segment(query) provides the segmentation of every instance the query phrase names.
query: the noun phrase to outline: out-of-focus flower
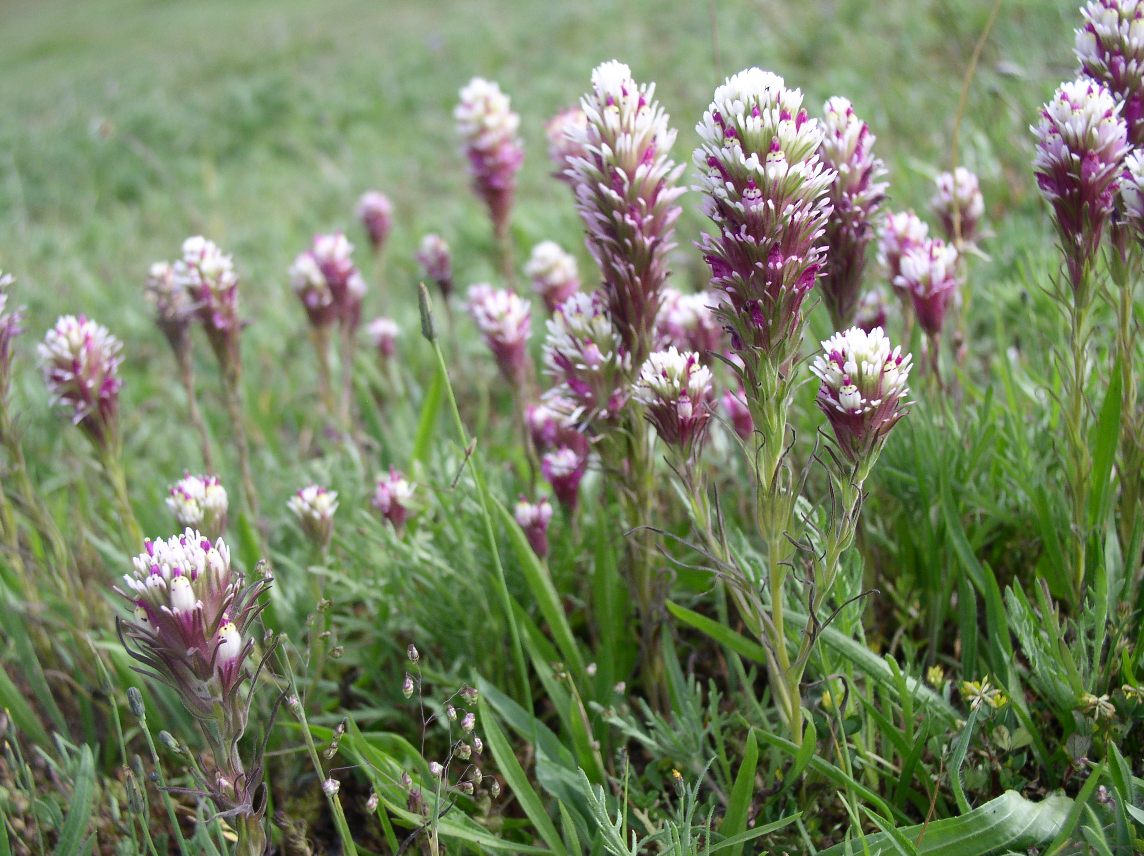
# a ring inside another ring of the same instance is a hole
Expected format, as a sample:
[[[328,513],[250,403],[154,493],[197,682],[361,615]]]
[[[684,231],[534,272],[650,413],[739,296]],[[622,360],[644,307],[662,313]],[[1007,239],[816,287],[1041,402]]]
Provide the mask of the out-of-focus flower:
[[[291,282],[302,301],[313,325],[320,327],[337,321],[347,329],[356,329],[360,321],[361,306],[366,290],[364,281],[352,260],[353,246],[343,233],[315,234],[310,248],[296,259],[291,271]]]
[[[1036,153],[1033,165],[1039,189],[1051,207],[1074,293],[1081,290],[1087,270],[1098,252],[1104,231],[1111,217],[1128,146],[1126,124],[1119,114],[1120,106],[1102,83],[1084,78],[1062,84],[1043,109],[1041,122],[1033,130],[1037,138]]]
[[[825,226],[831,210],[828,194],[836,175],[817,154],[824,138],[820,124],[806,115],[801,90],[788,88],[781,77],[754,67],[731,77],[716,90],[712,102],[696,129],[702,141],[693,156],[700,173],[699,189],[704,193],[704,210],[718,230],[715,235],[706,234],[699,243],[712,272],[711,285],[725,296],[716,311],[731,334],[732,346],[736,351],[757,351],[771,363],[782,364],[796,351],[802,322],[801,306],[825,264]]]
[[[910,249],[926,241],[929,236],[929,226],[912,211],[890,213],[884,220],[880,234],[878,253],[878,262],[883,269],[889,282],[894,286],[900,273],[901,257]]]
[[[965,244],[974,244],[977,237],[981,220],[984,214],[984,202],[977,175],[964,167],[958,166],[953,173],[947,172],[940,173],[935,179],[936,190],[930,204],[941,225],[947,241],[956,245],[958,240]]]
[[[936,689],[940,689],[945,684],[945,672],[943,667],[939,664],[934,664],[927,669],[926,674],[926,682]]]
[[[573,400],[562,398],[557,394],[549,393],[544,401],[527,405],[525,409],[525,421],[535,447],[541,451],[549,449],[557,445],[562,434],[575,428],[570,415],[575,412],[577,405]]]
[[[528,375],[528,364],[527,342],[531,334],[531,307],[527,301],[508,289],[495,289],[482,282],[471,287],[468,293],[468,309],[489,348],[493,353],[503,377],[514,386],[522,385]]]
[[[572,416],[574,422],[607,421],[616,415],[626,400],[627,382],[631,366],[631,356],[609,316],[604,297],[600,292],[587,293],[577,292],[565,301],[547,324],[548,333],[544,347],[544,361],[547,372],[559,386],[559,391],[551,393],[576,401],[576,409]]]
[[[668,124],[668,116],[654,98],[654,85],[637,84],[626,65],[613,61],[600,64],[592,73],[592,89],[580,102],[587,121],[573,130],[569,141],[580,148],[580,154],[572,159],[570,170],[579,213],[585,227],[588,247],[601,272],[602,288],[611,318],[634,365],[641,364],[653,347],[654,327],[668,270],[666,261],[673,244],[674,224],[681,211],[677,201],[683,189],[675,185],[683,168],[667,157],[676,135]]]
[[[79,426],[96,442],[101,445],[112,440],[116,426],[119,393],[122,383],[117,371],[122,361],[122,343],[103,326],[82,316],[61,316],[38,347],[38,355],[44,378],[54,404],[70,412],[73,423]]]
[[[307,250],[296,257],[289,270],[289,278],[291,287],[300,299],[312,325],[321,328],[331,324],[338,318],[340,306],[336,305],[334,295],[313,253]]]
[[[448,299],[453,290],[453,278],[451,253],[448,243],[439,235],[430,233],[425,235],[420,242],[416,258],[424,277],[435,283],[444,297]]]
[[[543,455],[541,462],[541,472],[551,486],[559,502],[571,512],[577,505],[579,485],[587,469],[589,458],[589,448],[587,439],[578,433],[566,438],[562,444]]]
[[[1102,83],[1122,106],[1121,114],[1127,125],[1128,138],[1133,146],[1144,146],[1144,3],[1139,0],[1091,0],[1080,10],[1085,22],[1076,32],[1075,49],[1083,74]]]
[[[21,324],[23,313],[22,308],[11,306],[10,289],[15,280],[13,276],[0,271],[0,413],[6,408],[11,378],[11,369],[13,354],[13,342],[22,331]]]
[[[519,116],[511,110],[509,98],[496,83],[478,77],[472,79],[460,92],[460,101],[453,113],[457,130],[463,142],[475,191],[487,205],[497,236],[506,235],[515,190],[517,173],[523,160],[523,147],[518,134]]]
[[[1144,242],[1144,150],[1132,150],[1125,159],[1124,168],[1121,180],[1120,193],[1125,221],[1138,242]]]
[[[515,507],[515,520],[524,532],[533,550],[539,558],[545,558],[550,550],[547,535],[548,527],[553,514],[553,509],[547,498],[542,497],[535,503],[528,501],[522,494]]]
[[[874,328],[886,328],[887,312],[885,294],[882,288],[876,287],[868,290],[863,294],[859,302],[854,323],[858,327],[868,333],[872,332]]]
[[[210,342],[221,363],[231,359],[230,349],[234,347],[240,328],[238,278],[230,255],[224,254],[215,243],[201,236],[193,236],[183,241],[181,258],[173,264],[173,282],[185,290],[192,299]]]
[[[815,359],[810,369],[821,382],[816,402],[830,423],[840,451],[848,461],[863,468],[862,478],[876,459],[889,432],[904,415],[909,390],[907,385],[912,356],[902,353],[900,346],[894,349],[880,327],[868,333],[855,326],[821,343],[823,350]]]
[[[754,432],[754,423],[744,393],[741,389],[737,390],[726,389],[721,397],[721,403],[726,416],[737,436],[744,441],[750,438]]]
[[[646,416],[663,442],[680,452],[684,460],[690,461],[699,450],[705,437],[711,416],[710,407],[713,396],[711,373],[695,352],[680,352],[673,346],[667,350],[652,353],[644,363],[633,389],[633,398],[646,408]]]
[[[702,357],[721,351],[724,346],[724,332],[712,308],[719,300],[718,296],[711,292],[684,294],[670,287],[664,289],[662,306],[656,320],[656,344],[658,350],[665,350],[673,346],[682,351],[695,351]]]
[[[579,289],[580,282],[575,258],[553,241],[543,241],[534,247],[524,269],[525,274],[530,278],[534,290],[544,301],[549,312],[553,312],[569,297]]]
[[[374,349],[385,360],[392,358],[396,349],[396,340],[400,333],[400,328],[393,319],[385,317],[379,317],[372,320],[367,326],[367,333]]]
[[[961,681],[960,690],[963,700],[969,703],[972,710],[976,710],[984,704],[994,710],[1001,708],[1009,701],[1002,691],[992,686],[989,676],[979,681]]]
[[[572,184],[572,179],[569,173],[575,158],[585,156],[580,142],[587,124],[587,116],[579,106],[564,109],[551,118],[545,125],[549,157],[556,169],[554,176],[560,180]]]
[[[399,535],[403,532],[406,523],[413,510],[414,485],[399,471],[395,467],[391,467],[388,473],[378,477],[372,501],[372,505],[384,518],[390,522]]]
[[[910,295],[916,315],[921,326],[930,337],[939,336],[950,300],[958,288],[958,254],[956,248],[946,244],[940,239],[928,239],[912,247],[901,258],[899,267],[900,273],[894,284]]]
[[[170,487],[166,503],[180,527],[197,530],[212,541],[222,536],[226,528],[228,508],[228,495],[218,478],[212,475],[192,475],[186,472],[183,478]]]
[[[886,173],[883,162],[871,152],[875,140],[866,123],[857,117],[849,100],[837,96],[827,101],[824,108],[823,139],[819,152],[822,162],[837,173],[829,195],[832,211],[826,225],[827,265],[820,283],[823,299],[837,329],[852,323],[859,298],[866,265],[867,248],[874,236],[874,221],[885,198],[887,184],[882,179]]]
[[[191,323],[195,315],[196,309],[195,302],[185,286],[175,275],[175,266],[168,262],[160,261],[152,264],[149,269],[145,285],[145,292],[148,300],[154,308],[156,324],[176,352],[186,347]]]
[[[317,484],[312,484],[298,490],[288,501],[287,506],[297,519],[303,531],[312,544],[324,550],[329,544],[332,537],[334,524],[334,515],[338,508],[337,493]]]
[[[371,190],[364,193],[359,199],[356,210],[357,216],[368,236],[372,248],[375,253],[379,252],[383,247],[392,230],[393,224],[393,205],[386,195],[378,191]]]
[[[1078,708],[1091,718],[1098,723],[1108,723],[1116,718],[1116,710],[1108,694],[1097,696],[1091,693],[1085,693],[1080,697]]]

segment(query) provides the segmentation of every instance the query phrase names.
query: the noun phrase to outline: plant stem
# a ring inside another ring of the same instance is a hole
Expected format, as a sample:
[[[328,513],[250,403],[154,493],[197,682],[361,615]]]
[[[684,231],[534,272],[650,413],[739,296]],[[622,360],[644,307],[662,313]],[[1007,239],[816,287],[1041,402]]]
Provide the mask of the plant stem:
[[[342,381],[340,411],[340,421],[348,443],[353,441],[353,401],[354,385],[353,374],[354,352],[354,330],[350,327],[344,324],[340,330],[341,376]]]
[[[245,422],[245,417],[241,384],[241,358],[237,337],[232,337],[228,352],[228,358],[223,361],[223,383],[225,404],[234,438],[239,461],[243,501],[247,511],[251,518],[251,525],[257,531],[259,514],[258,503],[250,462],[250,454]]]
[[[156,783],[160,792],[169,821],[178,843],[180,853],[184,854],[188,852],[185,840],[175,812],[173,802],[168,792],[161,764],[153,738],[144,716],[140,718],[141,729],[148,747],[156,778]],[[115,715],[116,727],[119,728],[118,712],[114,711]]]
[[[311,328],[311,340],[315,351],[318,373],[319,395],[327,417],[331,422],[338,418],[332,385],[329,347],[330,339],[328,326],[315,326]]]
[[[126,528],[130,547],[136,549],[143,544],[144,537],[131,505],[122,463],[121,446],[116,437],[95,442],[101,466],[112,488],[118,508],[120,523]]]
[[[181,382],[184,389],[187,401],[189,419],[199,439],[204,466],[209,474],[215,472],[209,434],[200,409],[198,403],[194,380],[194,372],[192,356],[188,341],[187,346],[176,348],[175,353]]]
[[[1066,432],[1070,443],[1068,469],[1072,516],[1074,605],[1079,607],[1083,600],[1086,573],[1087,525],[1087,510],[1091,464],[1085,428],[1087,420],[1087,402],[1085,393],[1086,351],[1085,337],[1090,300],[1089,283],[1085,282],[1075,293],[1069,309],[1071,362],[1064,374],[1066,386]],[[1083,274],[1086,280],[1090,275],[1087,271]]]

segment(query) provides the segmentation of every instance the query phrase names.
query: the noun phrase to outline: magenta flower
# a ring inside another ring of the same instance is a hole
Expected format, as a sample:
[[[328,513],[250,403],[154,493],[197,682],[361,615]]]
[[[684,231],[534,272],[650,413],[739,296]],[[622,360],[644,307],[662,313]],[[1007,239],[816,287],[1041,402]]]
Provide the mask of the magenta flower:
[[[341,232],[315,235],[310,248],[296,259],[291,271],[291,281],[314,325],[320,327],[338,321],[345,329],[354,330],[360,323],[361,308],[366,290],[365,283],[352,259],[353,246]]]
[[[414,485],[406,479],[404,475],[392,465],[389,472],[378,477],[372,502],[373,507],[387,520],[391,523],[398,535],[402,534],[409,517],[414,510]]]
[[[23,313],[21,308],[11,306],[9,289],[15,280],[11,275],[0,272],[0,412],[5,411],[10,387],[14,340],[22,331],[21,324]]]
[[[319,485],[312,484],[298,490],[288,501],[287,507],[298,521],[304,533],[311,543],[323,551],[328,546],[332,537],[334,525],[333,517],[338,508],[337,493]]]
[[[529,502],[522,494],[515,507],[514,518],[524,532],[533,550],[539,558],[544,559],[549,551],[549,546],[547,534],[550,521],[553,515],[553,509],[547,498],[542,497],[535,503]]]
[[[563,302],[580,288],[580,283],[576,259],[553,241],[543,241],[534,247],[524,269],[524,273],[531,281],[533,289],[544,301],[549,312],[554,312]]]
[[[822,343],[823,352],[815,358],[810,370],[821,382],[816,402],[831,424],[839,450],[846,460],[859,467],[859,485],[873,465],[890,430],[905,414],[911,356],[902,354],[900,347],[893,349],[880,327],[868,333],[858,328],[851,328]]]
[[[383,247],[393,228],[393,205],[386,195],[380,192],[371,190],[364,193],[359,199],[356,210],[357,216],[368,236],[373,252],[378,253]]]
[[[1070,281],[1075,293],[1081,290],[1088,270],[1099,249],[1104,230],[1112,215],[1125,155],[1128,150],[1126,124],[1119,114],[1120,106],[1103,84],[1086,78],[1061,84],[1050,102],[1043,107],[1041,123],[1033,129],[1037,139],[1036,155],[1033,164],[1039,188],[1052,210]]]
[[[721,403],[726,416],[737,436],[744,441],[748,440],[754,433],[754,423],[744,393],[741,388],[738,390],[726,389],[721,397]]]
[[[576,509],[579,485],[587,469],[589,458],[589,445],[586,437],[578,433],[574,433],[566,437],[562,444],[544,454],[541,460],[541,473],[550,484],[559,502],[570,512]]]
[[[695,351],[705,360],[710,353],[720,353],[724,348],[724,331],[712,308],[719,302],[719,296],[712,292],[685,294],[669,287],[663,290],[663,300],[656,322],[656,350],[665,350],[673,346],[682,351]]]
[[[196,315],[195,299],[188,292],[184,282],[175,276],[175,266],[168,262],[162,261],[151,264],[145,284],[146,295],[154,310],[156,323],[176,354],[187,346],[191,323]]]
[[[550,395],[547,401],[527,405],[525,409],[525,422],[533,443],[538,450],[546,450],[557,446],[561,433],[574,428],[569,416],[576,408],[575,402]]]
[[[633,389],[632,398],[644,406],[646,416],[663,442],[681,454],[684,460],[691,461],[700,450],[710,422],[713,394],[711,373],[695,352],[679,352],[674,346],[667,350],[652,353],[644,363]]]
[[[1134,150],[1126,156],[1120,189],[1121,202],[1126,223],[1138,242],[1144,243],[1144,151]],[[2,345],[0,345],[0,357],[2,357]]]
[[[240,330],[238,279],[231,256],[224,254],[217,245],[201,236],[194,236],[185,240],[182,246],[182,257],[173,264],[173,287],[183,288],[194,303],[199,318],[220,363],[228,364],[236,347]]]
[[[38,354],[44,378],[54,404],[69,412],[73,423],[79,426],[100,446],[113,440],[117,426],[118,398],[122,382],[117,373],[122,360],[122,343],[104,327],[82,316],[61,316],[38,347]]]
[[[887,315],[886,300],[884,291],[880,286],[864,292],[858,306],[854,325],[868,333],[872,332],[874,328],[880,327],[884,329],[886,325]]]
[[[484,283],[472,286],[468,293],[468,308],[485,342],[493,353],[503,377],[517,388],[527,380],[529,367],[527,345],[531,332],[531,308],[527,301],[508,289],[495,289]]]
[[[1090,0],[1081,10],[1085,25],[1076,31],[1075,50],[1083,74],[1103,84],[1122,106],[1121,115],[1125,121],[1128,138],[1133,147],[1144,145],[1144,3],[1139,0]]]
[[[386,317],[379,317],[372,320],[367,326],[366,330],[373,348],[383,360],[388,360],[394,356],[396,349],[396,341],[400,333],[400,328],[394,320]]]
[[[895,285],[910,295],[919,323],[930,337],[937,337],[941,332],[949,302],[958,288],[958,254],[955,248],[938,239],[927,239],[920,244],[911,247],[900,260],[900,275],[895,281]]]
[[[543,354],[546,371],[558,387],[548,393],[576,402],[572,420],[578,423],[587,423],[595,420],[606,421],[613,419],[625,403],[631,367],[631,356],[609,317],[603,294],[578,292],[568,299],[548,322]]]
[[[545,131],[548,142],[548,155],[556,169],[553,174],[556,178],[569,184],[573,183],[571,172],[574,160],[585,155],[581,142],[587,123],[586,113],[578,106],[564,109],[551,118],[545,125]]]
[[[516,184],[516,177],[522,163],[524,152],[518,133],[519,116],[511,110],[509,97],[503,93],[497,84],[478,77],[473,79],[460,91],[460,101],[453,113],[457,130],[462,139],[474,188],[487,207],[498,237],[506,236]]]
[[[866,123],[856,116],[850,102],[846,98],[836,97],[827,101],[824,108],[823,140],[818,152],[823,164],[835,170],[837,176],[829,194],[832,210],[826,226],[827,266],[821,280],[821,293],[835,326],[842,327],[850,323],[857,308],[866,266],[867,248],[874,236],[874,223],[885,197],[887,185],[882,179],[886,172],[883,162],[871,152],[875,140]]]
[[[228,494],[217,477],[210,475],[192,475],[186,472],[183,478],[170,487],[166,503],[180,527],[196,530],[209,539],[217,539],[223,535],[226,528],[228,509]]]
[[[910,249],[926,241],[929,236],[929,226],[912,211],[891,213],[885,218],[880,233],[878,252],[878,261],[890,283],[894,286],[900,273],[900,264],[902,256]]]
[[[828,194],[836,176],[818,155],[824,131],[804,110],[802,92],[787,87],[781,77],[754,67],[734,75],[716,90],[713,101],[696,129],[702,141],[693,159],[701,174],[698,189],[704,193],[704,210],[718,229],[715,235],[703,235],[700,246],[711,269],[711,286],[726,296],[716,310],[738,352],[756,351],[772,365],[783,365],[797,349],[802,322],[801,306],[825,264],[825,229],[831,210]]]
[[[436,234],[426,234],[421,240],[416,257],[423,276],[436,284],[444,297],[448,299],[453,290],[453,278],[451,252],[448,244],[442,237]]]
[[[931,207],[941,224],[947,241],[956,245],[958,239],[969,246],[975,242],[984,212],[984,201],[977,176],[966,168],[958,166],[953,173],[943,172],[935,178],[936,191],[931,200]]]
[[[675,203],[683,190],[675,185],[683,169],[667,157],[676,135],[668,124],[668,116],[654,99],[654,85],[638,85],[627,66],[614,61],[597,66],[592,75],[592,89],[581,101],[587,124],[575,130],[569,140],[582,150],[572,161],[571,170],[578,210],[585,228],[588,247],[600,270],[608,311],[634,366],[642,363],[653,346],[654,328],[668,271],[666,258],[673,247],[674,224],[682,209]]]

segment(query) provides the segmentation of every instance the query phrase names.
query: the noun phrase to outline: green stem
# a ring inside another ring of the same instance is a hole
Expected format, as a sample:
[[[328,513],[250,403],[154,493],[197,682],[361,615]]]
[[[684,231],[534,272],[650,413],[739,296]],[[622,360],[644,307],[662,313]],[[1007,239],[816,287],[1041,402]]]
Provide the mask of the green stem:
[[[192,354],[188,343],[187,347],[177,348],[175,352],[181,382],[184,388],[187,401],[189,419],[199,439],[204,465],[208,473],[215,473],[209,434],[199,406],[195,387]]]
[[[1083,600],[1086,573],[1087,525],[1087,509],[1091,464],[1085,428],[1087,409],[1085,390],[1086,328],[1090,301],[1088,295],[1090,290],[1087,281],[1076,293],[1069,311],[1071,360],[1069,368],[1065,373],[1066,391],[1066,429],[1070,444],[1069,455],[1069,483],[1072,515],[1074,604],[1079,607]]]
[[[113,491],[118,509],[121,524],[126,527],[130,549],[138,549],[143,543],[144,537],[131,505],[121,458],[120,445],[116,439],[96,443],[101,465]]]
[[[240,470],[243,502],[247,512],[250,516],[252,526],[257,532],[259,515],[258,501],[251,468],[249,446],[246,429],[241,382],[241,361],[238,341],[236,337],[229,349],[229,354],[223,365],[224,400],[234,437]]]
[[[315,351],[318,373],[319,395],[328,420],[332,421],[338,418],[337,407],[333,394],[329,347],[330,339],[328,326],[311,327],[311,340]]]
[[[169,822],[178,843],[179,852],[185,855],[189,852],[170,796],[168,792],[164,774],[154,741],[144,715],[140,720],[140,727],[148,747],[156,778],[156,783],[161,795]],[[117,730],[119,727],[118,711],[113,709]]]

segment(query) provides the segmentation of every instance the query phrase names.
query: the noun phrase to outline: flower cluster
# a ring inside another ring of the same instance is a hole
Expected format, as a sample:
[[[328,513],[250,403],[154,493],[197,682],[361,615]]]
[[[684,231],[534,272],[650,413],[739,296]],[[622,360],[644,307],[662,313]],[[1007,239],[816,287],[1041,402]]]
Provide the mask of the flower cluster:
[[[1126,122],[1128,137],[1133,146],[1144,146],[1144,2],[1140,0],[1091,0],[1080,10],[1085,24],[1076,32],[1075,49],[1083,75],[1102,83],[1122,106],[1122,116]]]
[[[1125,159],[1120,189],[1121,200],[1125,222],[1132,231],[1137,241],[1144,242],[1144,153],[1140,150],[1132,150]]]
[[[414,485],[398,470],[391,466],[389,472],[378,477],[376,482],[375,489],[371,504],[383,517],[391,523],[399,536],[403,531],[406,523],[413,510]]]
[[[448,243],[439,235],[430,233],[425,235],[420,242],[416,257],[423,276],[437,285],[441,293],[446,299],[451,295],[453,288],[452,257]]]
[[[549,481],[558,500],[568,509],[574,509],[577,502],[579,485],[588,468],[590,447],[588,439],[574,423],[572,416],[577,410],[576,402],[561,395],[561,389],[549,390],[543,402],[529,406],[526,410],[525,419],[533,444],[541,455],[541,474]]]
[[[1069,279],[1074,291],[1080,292],[1089,267],[1098,252],[1104,230],[1112,214],[1125,155],[1128,149],[1126,124],[1119,114],[1120,106],[1102,83],[1084,78],[1061,84],[1050,102],[1043,107],[1041,123],[1033,129],[1037,139],[1034,169],[1040,191],[1052,208],[1056,227],[1065,257]]]
[[[365,283],[352,260],[353,246],[342,233],[316,234],[310,248],[296,257],[289,271],[291,287],[300,299],[312,325],[317,328],[324,328],[336,322],[348,329],[355,329],[360,321],[361,306],[366,290]]]
[[[375,253],[380,252],[393,229],[393,205],[386,195],[378,191],[371,190],[364,193],[359,199],[356,210],[357,216],[367,234],[372,248]]]
[[[713,397],[711,373],[695,352],[680,352],[673,346],[667,350],[652,353],[642,367],[632,393],[633,399],[644,406],[646,417],[666,445],[679,452],[685,461],[691,461],[698,452],[706,435],[711,416],[710,407]]]
[[[564,109],[548,120],[545,126],[549,157],[556,169],[554,176],[560,180],[571,183],[572,178],[570,173],[574,160],[585,155],[580,143],[587,124],[587,116],[578,106]]]
[[[226,528],[228,508],[228,494],[217,477],[210,475],[192,475],[186,472],[183,478],[169,488],[166,504],[180,527],[197,530],[206,538],[213,540],[222,536]]]
[[[531,281],[533,289],[544,301],[549,312],[553,312],[569,297],[581,287],[575,258],[553,241],[543,241],[534,247],[524,269],[525,274]]]
[[[38,354],[44,378],[54,403],[69,411],[74,424],[78,425],[97,443],[102,445],[112,441],[116,427],[119,393],[122,383],[117,371],[122,361],[122,343],[103,326],[82,316],[61,316],[38,347]]]
[[[324,549],[329,545],[333,532],[333,517],[338,508],[337,493],[315,484],[311,484],[298,490],[288,501],[287,506],[298,521],[304,533],[311,542],[320,549]]]
[[[547,533],[550,521],[553,515],[553,509],[547,498],[542,497],[535,503],[528,501],[522,494],[515,507],[514,518],[524,532],[533,550],[537,556],[543,559],[547,556],[549,549]]]
[[[375,351],[383,360],[388,360],[394,356],[396,349],[396,340],[400,333],[400,329],[396,321],[387,317],[379,317],[374,319],[367,325],[366,332]]]
[[[717,234],[703,236],[700,246],[711,269],[712,285],[726,296],[716,312],[730,332],[735,350],[757,350],[772,363],[783,364],[797,346],[797,333],[802,323],[801,306],[825,263],[825,229],[831,210],[828,194],[836,175],[818,155],[824,131],[804,110],[802,91],[787,87],[782,77],[753,67],[731,77],[715,91],[714,98],[696,129],[702,141],[693,156],[700,173],[699,189],[705,194],[704,210],[716,226]]]
[[[929,236],[929,226],[912,211],[890,213],[884,220],[880,234],[877,259],[889,282],[895,284],[900,273],[901,258],[907,251],[927,240]]]
[[[875,461],[890,430],[905,414],[911,356],[902,354],[900,347],[893,348],[880,327],[869,333],[855,327],[835,335],[822,343],[823,352],[815,358],[810,370],[821,382],[816,402],[831,424],[839,450],[846,460],[861,468],[859,483]]]
[[[705,358],[708,354],[721,352],[723,348],[723,329],[715,315],[713,308],[718,301],[718,296],[710,292],[684,294],[672,288],[665,288],[661,308],[656,321],[656,346],[659,351],[673,346],[684,351],[695,351]]]
[[[149,269],[145,285],[145,293],[154,310],[156,323],[174,351],[178,352],[187,346],[190,324],[194,317],[196,310],[195,300],[188,291],[184,282],[175,276],[175,266],[165,261],[152,263]]]
[[[565,301],[547,324],[547,338],[543,350],[546,370],[557,386],[549,394],[575,402],[571,417],[573,422],[607,421],[615,416],[626,401],[628,376],[631,369],[631,355],[611,321],[603,295],[599,292],[588,293],[578,292]]]
[[[453,113],[457,130],[463,141],[475,190],[487,205],[497,236],[506,234],[516,183],[516,176],[523,160],[523,148],[518,134],[519,116],[510,109],[510,100],[497,84],[478,77],[471,80],[460,92],[460,101]]]
[[[953,172],[943,172],[935,178],[936,189],[930,205],[941,224],[947,240],[955,245],[959,242],[969,245],[975,243],[981,220],[984,214],[984,201],[977,176],[965,167],[958,166]]]
[[[634,364],[640,364],[653,347],[654,326],[668,270],[667,257],[673,246],[674,224],[681,210],[676,202],[683,189],[675,186],[683,167],[669,160],[668,153],[676,137],[666,114],[654,98],[654,85],[638,85],[627,66],[614,60],[598,66],[592,74],[592,89],[581,101],[586,124],[572,129],[568,140],[581,150],[572,160],[570,169],[578,210],[586,230],[588,247],[600,270],[608,311]]]
[[[858,303],[866,264],[867,248],[874,235],[874,221],[885,198],[887,183],[881,180],[886,172],[883,162],[871,152],[875,140],[866,123],[857,117],[849,100],[836,96],[827,101],[824,108],[823,139],[818,152],[822,162],[838,174],[829,194],[832,210],[826,225],[827,267],[821,279],[821,294],[836,328],[842,328],[852,322]]]
[[[937,337],[941,332],[950,300],[956,292],[959,282],[958,254],[956,248],[936,238],[928,238],[909,248],[901,258],[899,264],[900,273],[893,284],[909,294],[919,323],[930,337]]]
[[[6,408],[11,376],[11,367],[14,340],[22,331],[21,324],[23,313],[21,308],[9,306],[10,295],[9,290],[15,280],[12,275],[0,272],[0,413]]]
[[[240,329],[238,279],[231,256],[224,254],[215,243],[201,236],[193,236],[183,241],[181,258],[173,264],[173,279],[191,298],[211,344],[221,362],[228,362]]]
[[[484,283],[472,286],[468,293],[468,309],[489,348],[493,353],[503,377],[514,386],[520,386],[527,379],[529,364],[527,343],[531,333],[531,308],[528,301],[508,289],[495,289]]]

